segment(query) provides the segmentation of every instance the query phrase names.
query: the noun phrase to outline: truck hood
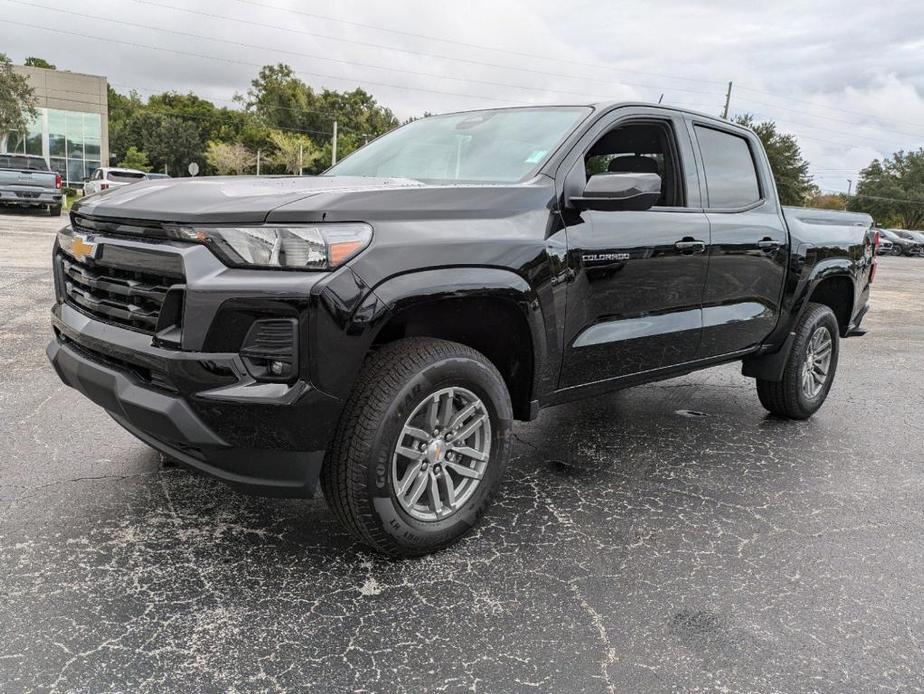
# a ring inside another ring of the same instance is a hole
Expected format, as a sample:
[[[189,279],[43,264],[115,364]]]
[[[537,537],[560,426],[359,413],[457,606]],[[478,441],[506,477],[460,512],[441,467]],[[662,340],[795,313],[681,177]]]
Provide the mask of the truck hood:
[[[423,183],[408,179],[386,178],[308,176],[299,177],[210,177],[147,181],[124,186],[86,197],[75,204],[73,211],[84,215],[117,219],[188,223],[223,223],[250,224],[264,222],[273,210],[315,196],[340,197],[354,193],[426,187]]]

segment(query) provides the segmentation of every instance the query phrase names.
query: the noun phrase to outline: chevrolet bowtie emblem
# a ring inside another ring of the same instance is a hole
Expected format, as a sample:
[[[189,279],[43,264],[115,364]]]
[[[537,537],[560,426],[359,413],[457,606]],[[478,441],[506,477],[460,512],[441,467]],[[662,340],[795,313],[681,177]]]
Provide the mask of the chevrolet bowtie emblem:
[[[79,262],[83,262],[88,258],[92,259],[95,258],[99,245],[93,241],[93,236],[74,235],[71,246],[71,253],[75,260]]]

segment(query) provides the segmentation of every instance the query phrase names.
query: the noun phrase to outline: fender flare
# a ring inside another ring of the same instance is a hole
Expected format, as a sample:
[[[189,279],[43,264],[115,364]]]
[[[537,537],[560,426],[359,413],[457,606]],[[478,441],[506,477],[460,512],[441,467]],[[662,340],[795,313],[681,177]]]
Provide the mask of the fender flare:
[[[839,257],[825,259],[812,266],[807,275],[799,279],[796,286],[795,297],[790,313],[789,329],[780,348],[774,352],[746,357],[743,361],[742,372],[744,376],[777,382],[782,380],[784,370],[790,354],[795,337],[795,328],[808,306],[811,296],[822,282],[835,277],[841,277],[850,281],[853,286],[855,280],[852,271],[856,265],[851,259]],[[851,296],[852,303],[855,297]]]
[[[479,266],[462,266],[437,269],[426,269],[394,276],[374,286],[370,292],[354,313],[354,324],[365,325],[369,345],[393,316],[410,307],[424,303],[455,299],[476,298],[500,299],[513,304],[525,319],[531,337],[533,364],[533,398],[552,377],[551,373],[547,374],[549,359],[549,346],[546,323],[538,294],[522,276],[508,269]]]

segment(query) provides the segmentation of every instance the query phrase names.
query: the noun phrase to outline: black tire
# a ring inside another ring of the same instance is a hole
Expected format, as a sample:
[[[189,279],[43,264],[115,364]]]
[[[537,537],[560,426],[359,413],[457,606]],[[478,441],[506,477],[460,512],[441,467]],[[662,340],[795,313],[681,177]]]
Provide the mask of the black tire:
[[[62,211],[62,207],[59,203],[58,205],[49,205],[48,208],[49,216],[56,217],[60,216]]]
[[[504,380],[491,362],[482,354],[464,345],[432,338],[409,338],[387,344],[369,355],[343,411],[321,473],[321,486],[328,504],[337,518],[353,537],[383,554],[394,556],[415,556],[435,551],[454,543],[474,526],[488,507],[501,480],[510,454],[512,407]],[[484,405],[490,424],[490,454],[483,476],[469,498],[447,518],[426,521],[412,517],[397,500],[392,477],[393,458],[405,423],[418,406],[440,390],[449,387],[464,388],[477,396]]]
[[[757,379],[757,391],[761,404],[772,414],[784,418],[802,420],[807,419],[819,409],[824,402],[830,390],[836,371],[839,352],[839,326],[833,311],[826,305],[810,303],[801,317],[795,331],[795,338],[784,369],[783,378],[780,382]],[[831,357],[824,383],[815,397],[809,397],[802,388],[802,371],[807,357],[810,340],[817,330],[822,327],[827,328],[831,341]]]

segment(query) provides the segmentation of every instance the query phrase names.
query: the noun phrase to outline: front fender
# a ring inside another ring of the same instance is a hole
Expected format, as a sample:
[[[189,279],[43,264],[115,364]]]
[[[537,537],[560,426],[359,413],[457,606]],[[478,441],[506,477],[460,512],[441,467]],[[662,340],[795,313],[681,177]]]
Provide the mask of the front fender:
[[[319,332],[312,341],[322,353],[314,364],[312,377],[315,385],[325,392],[340,398],[347,398],[364,359],[379,333],[393,316],[415,305],[451,299],[474,298],[500,299],[512,303],[524,317],[532,339],[534,374],[533,392],[553,381],[553,369],[549,368],[548,343],[542,309],[537,294],[524,278],[510,270],[487,267],[452,267],[417,271],[394,276],[372,287],[342,326],[329,325],[328,329],[342,331],[340,336],[331,340],[323,334],[324,326],[318,324]]]

